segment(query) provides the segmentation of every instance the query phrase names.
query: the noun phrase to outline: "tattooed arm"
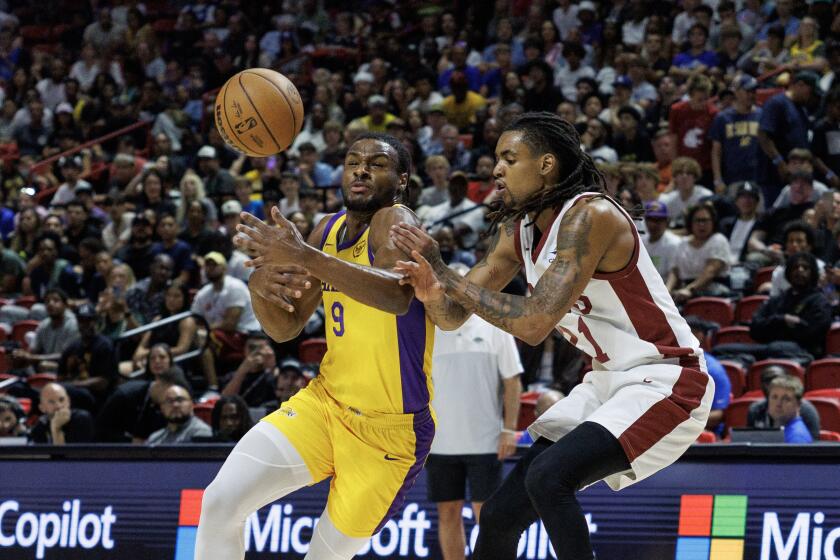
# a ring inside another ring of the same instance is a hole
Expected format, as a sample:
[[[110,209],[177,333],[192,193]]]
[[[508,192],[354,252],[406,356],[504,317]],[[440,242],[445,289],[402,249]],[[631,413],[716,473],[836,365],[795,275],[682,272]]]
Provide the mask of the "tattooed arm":
[[[514,234],[516,223],[510,222],[502,225],[491,239],[486,255],[466,274],[466,279],[472,283],[496,291],[503,289],[516,275],[521,266],[516,251]],[[468,303],[461,303],[446,294],[443,284],[428,269],[429,273],[410,281],[406,278],[401,284],[412,284],[416,297],[423,302],[427,313],[434,323],[443,330],[453,330],[461,326],[473,312],[473,306]],[[422,254],[436,255],[440,259],[437,243],[427,235],[419,236],[400,233],[392,233],[395,243],[409,255],[414,247]],[[405,268],[417,263],[400,262],[395,269],[402,273],[406,272]],[[406,228],[394,228],[394,230],[403,230]]]
[[[494,325],[533,345],[540,343],[550,332],[576,301],[596,271],[609,272],[623,268],[630,260],[634,244],[634,237],[628,221],[610,202],[599,199],[580,201],[568,211],[560,226],[555,260],[536,285],[529,297],[513,296],[482,287],[454,273],[442,262],[438,253],[423,255],[416,251],[412,252],[417,269],[429,266],[449,298],[466,309],[470,309]]]

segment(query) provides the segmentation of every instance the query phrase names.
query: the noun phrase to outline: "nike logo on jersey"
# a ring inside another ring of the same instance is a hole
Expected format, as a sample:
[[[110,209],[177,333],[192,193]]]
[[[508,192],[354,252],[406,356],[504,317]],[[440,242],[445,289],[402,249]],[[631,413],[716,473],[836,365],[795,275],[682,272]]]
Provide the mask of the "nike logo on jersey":
[[[652,383],[653,380],[651,378],[647,377],[643,379],[644,384],[645,383]]]
[[[390,461],[395,461],[399,460],[399,458],[391,456],[390,454],[385,454],[384,456],[385,460]]]

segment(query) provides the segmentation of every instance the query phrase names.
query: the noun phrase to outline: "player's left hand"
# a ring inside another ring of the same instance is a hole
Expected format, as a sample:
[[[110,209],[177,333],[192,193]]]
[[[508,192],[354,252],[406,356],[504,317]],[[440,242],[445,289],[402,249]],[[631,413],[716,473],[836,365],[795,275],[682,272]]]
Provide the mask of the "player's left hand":
[[[499,437],[498,452],[498,459],[502,460],[515,454],[517,445],[517,438],[515,433],[506,432],[502,432]]]
[[[437,241],[421,228],[401,221],[399,224],[391,226],[390,236],[396,246],[410,256],[415,250],[434,266],[442,260],[439,248]]]
[[[416,251],[412,251],[411,256],[417,262],[403,261],[397,261],[393,270],[403,276],[399,281],[399,285],[411,285],[414,290],[415,297],[424,304],[437,302],[445,296],[445,287],[437,277],[428,262]]]
[[[255,268],[268,264],[286,265],[291,264],[299,264],[303,261],[307,245],[302,236],[293,223],[283,217],[278,207],[274,206],[271,210],[271,216],[276,226],[271,226],[247,212],[243,212],[241,216],[243,223],[237,226],[238,235],[234,236],[234,243],[245,252],[253,258],[246,262],[245,266]]]

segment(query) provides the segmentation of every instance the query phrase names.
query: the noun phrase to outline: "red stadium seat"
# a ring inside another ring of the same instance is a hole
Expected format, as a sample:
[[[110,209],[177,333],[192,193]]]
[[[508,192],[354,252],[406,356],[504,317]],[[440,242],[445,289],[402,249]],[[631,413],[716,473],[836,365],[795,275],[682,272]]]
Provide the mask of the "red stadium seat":
[[[683,316],[688,316],[693,315],[709,321],[717,323],[720,327],[725,327],[731,325],[734,315],[732,304],[728,299],[716,297],[697,297],[686,302],[682,312]]]
[[[748,411],[752,403],[762,400],[762,398],[747,398],[743,397],[731,401],[725,412],[725,424],[728,428],[739,427],[744,427],[747,425]]]
[[[701,444],[716,443],[717,439],[716,435],[712,431],[704,430],[697,439],[696,442]]]
[[[209,425],[212,425],[211,417],[212,415],[212,411],[216,403],[195,403],[193,410],[194,414],[200,419]]]
[[[790,360],[778,359],[769,359],[756,362],[750,367],[747,377],[747,388],[750,390],[761,390],[761,383],[760,376],[762,368],[772,365],[777,365],[786,369],[788,373],[797,377],[805,384],[805,375],[804,368],[796,362]]]
[[[52,373],[39,373],[28,376],[26,380],[28,385],[33,389],[38,390],[42,389],[44,386],[57,380],[56,374]]]
[[[743,398],[756,399],[763,400],[765,397],[763,391],[760,389],[747,391],[740,397]]]
[[[535,420],[536,416],[535,409],[537,400],[539,396],[539,391],[529,391],[522,394],[520,398],[520,408],[517,423],[517,430],[524,430]]]
[[[756,273],[754,279],[754,289],[757,290],[761,285],[765,283],[770,282],[772,276],[773,270],[777,267],[773,266],[767,266],[759,269]]]
[[[803,398],[809,400],[813,397],[820,398],[832,398],[840,401],[840,388],[834,388],[830,389],[818,389],[810,391],[806,391],[803,396]]]
[[[820,441],[840,442],[840,433],[828,430],[820,430]]]
[[[16,322],[13,326],[12,335],[12,339],[22,345],[25,345],[25,335],[29,332],[33,331],[38,327],[39,321],[33,320],[23,320]]]
[[[840,323],[834,323],[827,334],[825,344],[825,348],[826,354],[833,355],[840,355]]]
[[[32,405],[31,399],[23,397],[16,399],[23,409],[25,414],[29,415],[31,411]]]
[[[327,343],[325,339],[321,338],[313,338],[302,342],[299,346],[298,350],[299,358],[302,363],[315,364],[319,364],[323,358],[327,351]]]
[[[819,414],[821,428],[832,431],[840,432],[840,401],[834,398],[824,397],[811,397],[807,399],[817,410]]]
[[[473,134],[459,134],[459,140],[464,148],[468,150],[472,148],[473,142]]]
[[[763,295],[755,295],[745,297],[738,301],[735,307],[734,318],[734,322],[741,324],[749,324],[754,314],[763,303],[769,299],[769,296]]]
[[[749,327],[743,326],[730,326],[719,329],[715,334],[714,339],[714,346],[731,343],[745,343],[750,344],[755,342],[751,337]]]
[[[840,358],[825,358],[827,359],[815,360],[810,364],[807,371],[805,387],[807,391],[819,389],[830,389],[835,388],[840,389]]]
[[[34,296],[19,296],[15,301],[15,305],[27,308],[28,309],[32,307],[37,302],[37,298]]]
[[[746,373],[743,367],[737,362],[722,360],[721,364],[725,369],[730,381],[732,394],[736,399],[744,393],[746,385]]]

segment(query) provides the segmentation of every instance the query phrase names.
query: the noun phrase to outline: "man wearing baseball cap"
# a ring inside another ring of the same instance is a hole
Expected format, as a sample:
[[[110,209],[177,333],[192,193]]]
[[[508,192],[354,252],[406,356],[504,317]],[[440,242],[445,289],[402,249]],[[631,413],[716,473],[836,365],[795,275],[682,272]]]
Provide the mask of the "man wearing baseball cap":
[[[669,215],[667,204],[659,201],[645,202],[645,222],[647,233],[642,238],[646,249],[662,279],[666,280],[672,267],[681,238],[668,229]]]
[[[762,108],[759,124],[758,138],[761,148],[758,161],[758,182],[762,189],[765,200],[775,200],[785,184],[789,171],[785,162],[784,155],[794,148],[809,148],[809,134],[810,124],[806,109],[814,95],[818,94],[818,77],[813,71],[800,71],[794,77],[787,90],[768,99]]]
[[[78,156],[66,156],[60,158],[58,162],[64,181],[59,187],[52,199],[51,204],[53,206],[63,205],[69,202],[75,198],[75,192],[76,187],[81,186],[91,187],[90,183],[80,178],[83,171],[83,164],[82,159]]]
[[[751,76],[745,74],[733,81],[732,86],[735,96],[735,102],[733,106],[722,111],[713,120],[709,135],[712,141],[712,169],[716,194],[724,193],[727,185],[739,181],[756,181],[759,146],[758,141],[758,125],[761,114],[761,110],[755,106],[755,93],[759,83]]]
[[[748,241],[758,219],[758,212],[761,196],[761,191],[754,182],[745,181],[733,184],[735,192],[735,204],[738,210],[738,216],[728,216],[721,219],[719,226],[720,232],[729,239],[731,253],[739,262],[744,261],[747,255]]]

